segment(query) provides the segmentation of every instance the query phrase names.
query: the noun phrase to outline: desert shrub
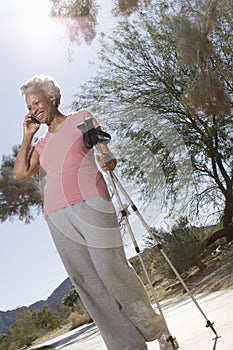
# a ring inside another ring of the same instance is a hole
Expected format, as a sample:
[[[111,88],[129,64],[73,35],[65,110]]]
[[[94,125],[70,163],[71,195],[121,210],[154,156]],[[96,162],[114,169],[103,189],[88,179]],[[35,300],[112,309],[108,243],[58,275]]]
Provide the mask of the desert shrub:
[[[196,266],[202,269],[202,263],[200,257],[200,255],[203,250],[203,246],[200,238],[200,234],[198,229],[189,225],[186,218],[181,218],[172,228],[170,232],[162,230],[160,231],[154,231],[158,240],[161,244],[164,251],[176,269],[180,274],[187,272],[191,267]],[[157,273],[169,278],[174,277],[174,273],[157,247],[152,239],[148,237],[146,245],[150,248],[145,252],[147,264],[151,273]]]
[[[9,348],[9,343],[8,345],[9,341],[8,336],[5,334],[0,334],[0,350],[8,350]]]
[[[92,320],[88,313],[79,314],[76,310],[76,312],[72,312],[70,316],[69,315],[69,320],[71,323],[71,330],[76,328],[80,326],[91,322]]]
[[[45,334],[49,331],[53,330],[60,326],[63,322],[63,317],[57,312],[55,312],[46,305],[40,310],[22,308],[18,310],[18,314],[15,323],[10,327],[8,336],[9,342],[8,350],[17,350],[25,346],[29,346],[39,337]]]
[[[28,310],[20,309],[15,323],[10,327],[9,332],[9,338],[10,342],[9,349],[12,350],[17,350],[23,347],[23,346],[27,346],[31,345],[33,341],[37,338],[39,333],[34,321],[35,311],[36,310]]]

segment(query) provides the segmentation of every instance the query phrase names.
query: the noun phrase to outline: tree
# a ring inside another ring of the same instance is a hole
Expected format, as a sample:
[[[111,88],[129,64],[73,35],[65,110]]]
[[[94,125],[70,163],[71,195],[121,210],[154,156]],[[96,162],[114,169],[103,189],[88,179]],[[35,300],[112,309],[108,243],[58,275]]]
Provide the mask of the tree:
[[[37,329],[41,331],[41,333],[45,333],[58,327],[61,325],[63,320],[61,314],[58,312],[54,312],[48,305],[44,305],[44,307],[40,310],[37,311],[35,315],[35,319],[34,321],[37,328]]]
[[[28,223],[34,218],[33,212],[34,210],[36,215],[41,212],[42,206],[42,201],[41,192],[39,186],[39,175],[34,176],[26,181],[19,182],[13,181],[13,169],[16,157],[19,147],[15,146],[12,151],[12,155],[7,156],[3,156],[0,172],[0,221],[3,222],[8,219],[12,220],[16,217]]]
[[[63,322],[63,318],[61,314],[52,310],[46,305],[40,310],[36,310],[33,308],[28,309],[22,308],[19,309],[17,315],[15,323],[9,328],[8,336],[7,334],[8,349],[13,350],[17,350],[23,347],[31,345],[34,340],[52,330],[60,326]]]
[[[31,345],[34,340],[38,337],[38,330],[35,324],[34,320],[35,314],[35,310],[25,310],[22,308],[19,312],[16,319],[16,322],[10,327],[9,331],[10,347],[8,347],[12,350],[16,350],[26,345],[27,346]]]
[[[8,350],[9,348],[9,340],[7,335],[5,334],[0,334],[0,350]]]
[[[50,15],[60,21],[63,21],[66,26],[69,39],[71,44],[73,43],[77,44],[83,39],[89,45],[96,36],[96,32],[97,18],[98,8],[95,0],[74,0],[72,1],[61,0],[57,1],[50,1],[53,3]]]
[[[76,97],[74,108],[89,108],[93,106],[92,111],[103,116],[103,122],[117,133],[119,141],[116,145],[121,162],[123,174],[137,183],[141,183],[146,194],[157,196],[159,191],[163,190],[164,202],[177,205],[183,201],[184,205],[179,208],[179,213],[186,209],[195,209],[195,214],[206,221],[206,215],[213,214],[214,218],[221,216],[228,240],[233,238],[231,226],[233,211],[233,158],[233,127],[232,123],[233,83],[232,75],[233,61],[232,45],[233,41],[233,27],[232,20],[233,10],[230,0],[219,1],[178,1],[171,3],[164,1],[157,2],[137,17],[120,22],[111,38],[102,37],[102,48],[99,53],[100,67],[96,76],[86,83]],[[185,199],[189,199],[189,208]]]
[[[88,44],[91,44],[97,33],[98,15],[99,10],[101,6],[104,6],[101,1],[91,0],[51,0],[52,6],[50,14],[52,17],[64,23],[67,29],[67,33],[71,44],[79,44],[83,41]],[[150,0],[118,0],[114,1],[115,5],[112,10],[112,14],[117,17],[122,16],[128,16],[130,15],[142,7],[146,7],[150,2]]]
[[[70,308],[71,312],[74,312],[76,309],[80,315],[86,312],[85,308],[82,303],[80,298],[75,288],[71,288],[73,289],[64,297],[63,301],[63,305]]]
[[[180,217],[175,224],[174,224],[169,232],[163,229],[159,230],[153,228],[152,231],[156,238],[161,244],[163,249],[166,253],[179,274],[188,272],[192,267],[197,266],[200,270],[204,267],[201,258],[201,254],[203,251],[203,247],[202,243],[204,230],[201,228],[192,227],[188,221],[187,217]],[[164,275],[169,278],[175,276],[174,273],[160,252],[153,239],[150,236],[145,238],[145,249],[143,253],[146,257],[147,263],[151,272]]]
[[[63,304],[67,307],[68,307],[73,311],[74,311],[75,307],[77,304],[79,300],[80,299],[78,294],[76,290],[74,289],[76,288],[71,288],[73,289],[69,292],[70,293],[66,295],[63,300]]]

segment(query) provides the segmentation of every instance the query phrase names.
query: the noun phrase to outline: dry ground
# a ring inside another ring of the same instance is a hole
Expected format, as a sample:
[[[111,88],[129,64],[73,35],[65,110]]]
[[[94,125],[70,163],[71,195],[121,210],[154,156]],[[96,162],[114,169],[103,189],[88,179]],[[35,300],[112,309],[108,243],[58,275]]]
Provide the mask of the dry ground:
[[[182,276],[182,278],[189,289],[192,293],[197,294],[205,292],[212,292],[221,290],[232,289],[233,287],[233,244],[225,244],[220,248],[220,252],[215,250],[203,259],[203,264],[204,268],[201,272],[198,268],[193,268],[186,276]],[[164,299],[168,297],[173,297],[185,293],[183,288],[180,282],[176,279],[172,280],[163,280],[156,286],[157,283],[155,283],[155,289],[160,299]]]

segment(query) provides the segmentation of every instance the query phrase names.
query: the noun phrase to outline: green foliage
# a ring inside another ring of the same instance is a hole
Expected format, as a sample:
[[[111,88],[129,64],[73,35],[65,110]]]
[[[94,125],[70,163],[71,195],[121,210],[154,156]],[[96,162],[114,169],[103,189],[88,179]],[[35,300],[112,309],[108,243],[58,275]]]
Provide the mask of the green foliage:
[[[159,231],[155,231],[156,237],[161,244],[163,249],[176,269],[181,274],[187,272],[194,266],[202,268],[200,255],[203,251],[202,240],[202,236],[199,231],[188,224],[187,218],[181,218],[172,228],[170,233],[163,230]],[[153,238],[148,238],[145,244],[151,248],[147,250],[147,263],[151,271],[155,273],[161,274],[167,277],[174,277],[174,274],[170,267],[162,255],[152,239]]]
[[[60,313],[56,312],[55,312],[46,305],[42,308],[43,309],[37,311],[35,317],[35,324],[37,328],[37,329],[41,329],[42,332],[46,332],[50,330],[52,330],[60,326],[62,322],[63,321]]]
[[[8,350],[9,348],[9,340],[7,335],[5,334],[0,334],[0,350]]]
[[[52,4],[50,15],[55,18],[57,18],[60,22],[63,21],[66,26],[67,30],[68,37],[71,44],[79,44],[83,42],[83,41],[88,44],[91,44],[97,33],[98,16],[99,8],[104,5],[101,1],[91,0],[50,0]],[[144,7],[147,7],[151,0],[118,0],[113,2],[115,6],[112,9],[112,14],[117,17],[128,16]]]
[[[70,292],[70,293],[65,296],[63,300],[63,304],[68,307],[71,308],[72,311],[74,311],[74,307],[75,307],[79,300],[79,296],[76,290],[75,289],[74,287]]]
[[[68,301],[69,300],[69,295],[65,299],[70,306],[65,306],[62,304],[57,305],[57,311],[54,311],[46,305],[41,309],[37,310],[33,309],[19,308],[17,314],[15,323],[10,327],[8,332],[6,335],[2,334],[0,336],[0,350],[17,350],[26,346],[30,346],[36,339],[60,327],[66,323],[71,323],[74,328],[80,325],[85,324],[91,321],[90,317],[83,306],[76,292],[71,291],[72,300],[75,305],[72,306],[75,311],[71,316],[76,320],[70,319],[71,305]],[[36,348],[33,350],[40,349],[52,349],[54,348],[49,346],[47,347],[42,347]],[[74,301],[74,295],[76,299]],[[73,323],[75,321],[75,326]]]
[[[71,313],[75,311],[79,313],[77,314],[82,314],[86,313],[86,310],[75,288],[71,288],[73,289],[65,296],[63,300],[63,304],[64,306],[69,308]]]
[[[42,207],[42,202],[41,195],[39,187],[39,176],[37,175],[25,181],[17,182],[13,180],[13,169],[16,157],[19,147],[15,146],[13,149],[12,154],[8,156],[3,156],[0,171],[0,221],[3,222],[8,219],[12,220],[16,217],[28,223],[34,218],[33,209],[35,210],[35,214],[37,214],[41,211]]]
[[[90,323],[92,320],[81,300],[75,288],[72,288],[70,292],[63,298],[63,306],[67,309],[69,310],[69,320],[71,323],[71,329],[74,329],[84,324]]]
[[[21,309],[16,319],[16,322],[10,327],[9,332],[10,345],[9,349],[11,350],[15,350],[19,349],[24,346],[28,346],[32,344],[32,343],[38,336],[38,330],[35,324],[35,311],[33,310],[25,310]]]
[[[7,336],[9,344],[9,350],[17,350],[22,347],[31,345],[34,340],[52,330],[60,326],[63,322],[63,316],[57,312],[52,311],[46,304],[42,309],[37,311],[34,309],[25,309],[23,308],[18,310],[18,314],[15,323],[10,327],[8,336]],[[5,348],[0,348],[2,350]]]
[[[53,4],[50,13],[52,17],[60,19],[58,20],[64,23],[67,29],[67,32],[70,43],[71,44],[75,43],[76,45],[82,43],[82,41],[88,44],[92,42],[96,35],[96,31],[98,8],[95,0],[76,0],[68,1],[60,0],[56,1],[50,0]]]

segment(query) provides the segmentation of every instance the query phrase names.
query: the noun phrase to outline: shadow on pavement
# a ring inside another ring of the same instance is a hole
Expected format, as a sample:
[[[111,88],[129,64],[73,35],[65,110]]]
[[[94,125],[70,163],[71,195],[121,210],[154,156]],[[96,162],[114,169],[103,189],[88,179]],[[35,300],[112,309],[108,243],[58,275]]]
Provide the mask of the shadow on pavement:
[[[85,340],[85,338],[89,338],[88,339],[92,336],[97,334],[99,331],[95,324],[96,323],[93,323],[86,326],[81,329],[77,330],[78,331],[70,335],[68,335],[62,339],[54,342],[55,343],[50,344],[51,346],[56,348],[59,347],[59,349],[60,349],[68,345],[70,345],[73,343]],[[81,335],[83,336],[79,339],[76,338],[81,336]]]

